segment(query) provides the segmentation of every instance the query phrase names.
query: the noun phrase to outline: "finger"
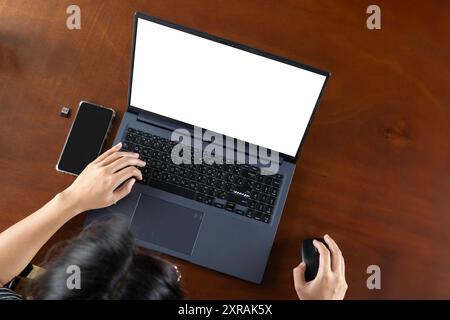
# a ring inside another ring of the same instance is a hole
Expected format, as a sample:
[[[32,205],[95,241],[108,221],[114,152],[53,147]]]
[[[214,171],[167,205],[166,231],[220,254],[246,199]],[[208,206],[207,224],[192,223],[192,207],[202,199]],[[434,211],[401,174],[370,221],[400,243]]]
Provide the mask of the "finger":
[[[313,244],[316,247],[320,254],[319,265],[318,275],[321,275],[326,274],[331,272],[330,257],[330,252],[327,248],[322,242],[315,240],[314,239]]]
[[[329,235],[324,235],[324,239],[328,246],[331,253],[331,268],[333,272],[337,272],[339,273],[341,272],[342,262],[342,255],[341,251],[336,243]]]
[[[302,262],[295,268],[293,270],[294,285],[296,290],[299,289],[301,290],[305,285],[306,284],[305,275],[306,266],[304,262]]]
[[[341,272],[343,277],[345,278],[345,260],[343,256],[342,255],[341,268]]]
[[[114,188],[116,188],[127,180],[133,177],[139,180],[142,180],[142,172],[135,167],[133,165],[132,167],[128,167],[114,174],[113,173]]]
[[[95,160],[94,159],[93,163],[98,163],[102,161],[106,158],[113,153],[117,151],[122,147],[122,143],[120,142],[105,152],[101,155]]]
[[[137,180],[133,178],[129,180],[119,188],[115,190],[113,195],[114,203],[122,199],[130,193],[132,188],[136,181]]]
[[[106,167],[109,172],[116,173],[116,172],[125,168],[129,166],[136,166],[143,167],[147,164],[146,163],[138,158],[130,157],[122,157],[107,166]]]
[[[98,164],[101,166],[106,166],[123,157],[138,158],[139,156],[139,154],[129,152],[122,151],[118,152],[115,152],[111,154],[100,162]]]

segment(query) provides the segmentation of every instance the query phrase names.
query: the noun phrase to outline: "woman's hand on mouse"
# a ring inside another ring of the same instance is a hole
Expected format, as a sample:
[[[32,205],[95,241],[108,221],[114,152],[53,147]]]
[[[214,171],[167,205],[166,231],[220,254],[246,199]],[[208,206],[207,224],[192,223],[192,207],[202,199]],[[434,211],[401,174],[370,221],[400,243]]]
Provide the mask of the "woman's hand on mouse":
[[[295,289],[300,300],[343,300],[348,287],[345,278],[345,263],[341,251],[335,241],[329,236],[325,234],[324,239],[330,250],[322,243],[316,240],[313,243],[319,252],[320,256],[320,262],[317,275],[312,281],[308,282],[305,281],[305,272],[306,266],[304,262],[300,263],[300,265],[293,269],[293,273]]]
[[[62,192],[63,198],[72,203],[78,213],[89,210],[101,208],[109,206],[120,200],[129,194],[136,180],[142,180],[142,175],[140,171],[137,167],[141,167],[145,166],[145,162],[139,159],[138,153],[120,152],[121,145],[120,143],[104,153],[86,167],[73,183],[72,185]]]

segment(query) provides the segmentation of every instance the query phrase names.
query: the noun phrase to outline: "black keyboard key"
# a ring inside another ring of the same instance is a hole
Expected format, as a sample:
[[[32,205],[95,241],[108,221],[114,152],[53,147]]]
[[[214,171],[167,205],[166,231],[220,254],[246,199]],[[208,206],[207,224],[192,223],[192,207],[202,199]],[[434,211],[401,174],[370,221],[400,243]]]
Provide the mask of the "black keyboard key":
[[[224,181],[220,180],[216,180],[216,182],[214,186],[219,189],[225,189],[225,187],[226,183]]]
[[[275,202],[275,198],[273,197],[269,197],[268,202],[268,204],[273,206]]]
[[[227,202],[225,208],[227,211],[234,211],[235,205],[235,204],[231,202]]]
[[[264,209],[264,204],[262,203],[258,203],[257,206],[257,210],[259,211],[263,211]]]
[[[134,133],[129,131],[126,135],[125,140],[128,141],[132,142],[136,142],[136,137],[138,136]]]
[[[196,190],[197,188],[197,183],[193,181],[189,181],[187,185],[188,188],[192,190]]]
[[[180,176],[184,178],[187,178],[188,172],[185,168],[180,168],[179,173]]]
[[[222,199],[226,199],[226,197],[227,193],[224,191],[220,189],[216,188],[214,188],[214,196],[219,198]]]
[[[195,180],[197,175],[197,173],[193,171],[189,171],[187,175],[188,178],[192,180]]]
[[[218,208],[224,208],[224,205],[220,203],[214,203],[214,206]]]
[[[257,200],[259,196],[259,193],[255,191],[252,191],[250,195],[250,198],[253,200]]]
[[[262,219],[263,222],[265,223],[269,223],[270,221],[271,216],[267,214],[263,214]]]
[[[281,185],[281,180],[279,179],[274,179],[272,183],[272,185],[276,187],[280,187]]]
[[[225,176],[225,179],[227,182],[234,183],[235,179],[235,176],[233,174],[229,173],[228,172]]]
[[[141,150],[141,156],[144,157],[148,157],[149,155],[149,151],[148,149],[145,149]]]
[[[256,211],[253,216],[254,219],[260,221],[262,220],[262,217],[263,213],[258,211]]]
[[[264,202],[264,203],[267,202],[269,196],[268,196],[265,194],[261,194],[259,198],[259,201]]]
[[[240,215],[245,215],[245,211],[239,209],[235,209],[234,212]]]
[[[162,176],[161,172],[155,169],[154,169],[151,174],[152,179],[157,180],[161,180],[161,174]]]
[[[242,171],[242,167],[239,165],[234,165],[232,169],[232,172],[236,175],[240,175]]]
[[[270,194],[274,197],[276,197],[278,194],[278,189],[275,187],[273,187],[270,192]]]
[[[256,179],[257,174],[256,173],[256,172],[245,169],[245,170],[242,171],[241,175],[245,178],[252,179]]]
[[[206,186],[205,189],[205,194],[212,196],[214,195],[214,189],[215,188]]]
[[[153,149],[160,150],[162,149],[162,144],[159,142],[155,142],[153,146],[155,148]]]
[[[221,199],[226,199],[227,193],[225,191],[221,190],[217,193],[217,194],[216,196]]]
[[[214,198],[210,196],[205,196],[204,201],[205,204],[212,205],[213,203]]]
[[[206,187],[207,186],[200,184],[198,185],[196,190],[201,193],[205,194],[207,193],[206,191]]]
[[[274,179],[270,176],[265,176],[264,181],[265,184],[270,185],[272,184],[273,180]]]
[[[214,175],[216,179],[223,179],[225,174],[223,171],[217,170],[216,170]]]
[[[147,164],[145,167],[141,167],[137,169],[141,170],[142,174],[144,175],[148,175],[151,169],[150,168]]]
[[[130,146],[130,145],[129,143],[124,141],[123,143],[122,141],[122,146],[121,151],[125,151],[129,150]]]
[[[152,143],[152,141],[148,138],[144,138],[143,141],[143,145],[148,148],[151,147]]]
[[[264,208],[264,213],[268,214],[272,214],[273,210],[273,206],[267,205],[265,205]]]
[[[254,210],[250,209],[248,209],[246,213],[246,217],[251,218],[253,218],[254,212]]]
[[[170,175],[169,178],[169,182],[173,184],[178,185],[179,183],[179,179],[180,181],[179,177],[178,177],[174,175]]]

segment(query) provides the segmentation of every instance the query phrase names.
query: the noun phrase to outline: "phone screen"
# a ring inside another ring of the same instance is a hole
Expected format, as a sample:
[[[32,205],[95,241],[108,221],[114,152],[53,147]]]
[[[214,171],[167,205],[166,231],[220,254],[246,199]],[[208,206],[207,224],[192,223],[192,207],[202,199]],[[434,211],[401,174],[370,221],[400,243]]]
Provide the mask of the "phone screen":
[[[114,115],[114,111],[106,108],[83,102],[80,106],[57,166],[58,170],[77,175],[81,173],[88,164],[97,158],[101,151],[105,139],[113,119]]]

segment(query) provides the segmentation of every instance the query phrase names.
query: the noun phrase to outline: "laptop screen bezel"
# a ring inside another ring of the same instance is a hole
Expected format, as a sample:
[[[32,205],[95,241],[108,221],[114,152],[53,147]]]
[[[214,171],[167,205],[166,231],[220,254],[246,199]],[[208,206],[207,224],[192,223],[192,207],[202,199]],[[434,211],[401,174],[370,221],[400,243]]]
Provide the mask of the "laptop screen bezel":
[[[134,13],[134,22],[131,53],[131,61],[128,91],[128,99],[127,103],[128,107],[128,112],[139,114],[144,113],[150,117],[154,117],[166,120],[180,125],[180,127],[187,128],[192,130],[194,125],[166,117],[131,105],[131,98],[135,52],[138,20],[143,19],[149,21],[203,38],[223,44],[241,50],[296,67],[325,76],[326,77],[302,138],[295,156],[280,153],[281,157],[286,161],[293,162],[295,163],[298,159],[302,145],[309,130],[314,116],[330,76],[330,72],[318,69],[314,67],[257,49],[207,33],[177,24],[139,12]],[[202,128],[206,129],[210,128]]]

